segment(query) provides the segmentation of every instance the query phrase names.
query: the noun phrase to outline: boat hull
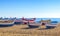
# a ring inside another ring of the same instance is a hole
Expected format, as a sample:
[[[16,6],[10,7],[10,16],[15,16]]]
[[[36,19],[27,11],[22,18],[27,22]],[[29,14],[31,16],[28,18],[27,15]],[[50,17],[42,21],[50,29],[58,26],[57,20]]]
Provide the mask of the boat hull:
[[[54,27],[56,26],[46,26],[47,28],[46,29],[56,28]]]
[[[6,27],[13,26],[15,24],[0,24],[0,27]]]
[[[28,25],[30,29],[31,28],[38,28],[40,26],[34,25]]]
[[[15,25],[14,24],[14,20],[0,20],[0,27],[7,27]]]
[[[55,25],[47,25],[46,28],[48,29],[55,28],[57,26]]]
[[[22,22],[14,22],[14,24],[19,25],[17,24],[22,24]]]

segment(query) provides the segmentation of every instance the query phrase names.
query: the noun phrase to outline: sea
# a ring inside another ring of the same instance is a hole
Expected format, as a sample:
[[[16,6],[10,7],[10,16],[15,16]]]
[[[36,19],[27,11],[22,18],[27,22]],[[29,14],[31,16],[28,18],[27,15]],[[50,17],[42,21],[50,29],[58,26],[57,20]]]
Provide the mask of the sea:
[[[44,20],[46,20],[50,19],[51,21],[55,21],[60,22],[60,18],[36,18],[36,20],[34,21],[38,22],[42,20],[40,19]]]
[[[35,18],[37,19],[35,21],[37,22],[43,20],[49,20],[50,19],[51,21],[55,21],[60,22],[60,18]],[[25,18],[28,19],[33,19],[31,18]],[[21,19],[21,18],[20,17],[20,19]]]

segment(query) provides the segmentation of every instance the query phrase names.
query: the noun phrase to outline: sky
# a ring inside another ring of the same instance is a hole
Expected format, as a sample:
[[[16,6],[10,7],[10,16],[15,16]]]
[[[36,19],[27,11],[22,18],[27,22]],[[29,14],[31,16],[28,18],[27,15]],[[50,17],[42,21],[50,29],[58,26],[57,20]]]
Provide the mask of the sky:
[[[60,14],[59,15],[60,12],[60,0],[0,0],[0,17],[20,17],[33,18],[60,18],[60,15],[59,17]]]

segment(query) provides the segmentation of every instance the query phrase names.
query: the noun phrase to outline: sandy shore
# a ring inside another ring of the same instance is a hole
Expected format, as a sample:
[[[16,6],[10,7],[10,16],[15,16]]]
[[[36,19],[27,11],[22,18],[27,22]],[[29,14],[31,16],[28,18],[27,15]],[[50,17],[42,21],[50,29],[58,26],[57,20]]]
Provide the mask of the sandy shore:
[[[52,29],[42,29],[38,28],[32,29],[26,28],[29,26],[25,25],[15,25],[11,27],[0,27],[0,36],[60,36],[60,26],[59,24],[56,28]]]

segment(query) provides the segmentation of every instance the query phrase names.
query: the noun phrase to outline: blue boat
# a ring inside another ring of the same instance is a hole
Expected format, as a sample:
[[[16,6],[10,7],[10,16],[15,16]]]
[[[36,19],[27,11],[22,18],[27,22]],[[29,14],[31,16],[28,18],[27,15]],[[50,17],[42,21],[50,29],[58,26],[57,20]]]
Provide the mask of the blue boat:
[[[0,24],[0,27],[6,27],[13,26],[15,24],[11,24],[7,23],[9,24]]]
[[[49,24],[51,25],[46,25],[46,29],[49,29],[54,28],[58,25],[53,25]]]
[[[51,21],[51,24],[55,24],[55,25],[59,22],[55,21]]]
[[[22,24],[22,22],[15,22],[13,23],[17,25]]]
[[[21,20],[20,20],[15,20],[14,24],[18,25],[23,23],[22,22]]]
[[[0,27],[6,27],[13,26],[14,25],[14,21],[12,20],[0,20]]]
[[[59,23],[57,21],[53,21],[50,23]]]

